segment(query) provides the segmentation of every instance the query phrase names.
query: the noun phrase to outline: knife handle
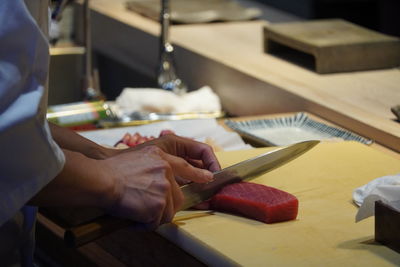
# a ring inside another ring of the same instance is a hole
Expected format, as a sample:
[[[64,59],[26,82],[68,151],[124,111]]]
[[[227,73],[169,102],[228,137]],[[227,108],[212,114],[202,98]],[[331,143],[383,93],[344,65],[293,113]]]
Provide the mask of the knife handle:
[[[145,224],[136,223],[126,219],[121,219],[111,216],[105,215],[94,220],[90,222],[86,223],[66,229],[64,236],[64,240],[67,246],[70,247],[75,248],[96,240],[97,239],[102,237],[115,231],[128,227],[132,227],[136,229],[145,229]]]

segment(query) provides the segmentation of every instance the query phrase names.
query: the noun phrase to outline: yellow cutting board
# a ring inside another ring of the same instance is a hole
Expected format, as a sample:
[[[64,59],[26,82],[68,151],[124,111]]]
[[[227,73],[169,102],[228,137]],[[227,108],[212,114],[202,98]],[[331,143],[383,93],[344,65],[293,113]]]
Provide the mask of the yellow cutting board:
[[[299,199],[299,214],[297,220],[273,224],[267,224],[233,215],[216,212],[208,213],[201,211],[186,211],[178,213],[174,223],[159,228],[159,233],[207,264],[217,266],[228,265],[258,266],[398,266],[400,262],[400,255],[386,247],[374,242],[374,218],[372,217],[355,224],[355,215],[358,208],[352,203],[352,190],[378,177],[400,173],[400,160],[356,142],[338,142],[336,143],[321,143],[300,157],[281,167],[263,175],[252,181],[275,187],[293,194]],[[262,148],[243,151],[221,152],[216,154],[224,167],[267,151],[272,148]]]

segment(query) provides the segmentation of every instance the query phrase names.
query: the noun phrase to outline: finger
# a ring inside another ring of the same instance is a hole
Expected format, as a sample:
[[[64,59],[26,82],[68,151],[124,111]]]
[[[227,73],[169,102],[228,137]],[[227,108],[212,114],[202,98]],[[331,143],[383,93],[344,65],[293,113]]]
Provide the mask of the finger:
[[[204,169],[204,165],[202,161],[201,160],[197,160],[189,158],[185,158],[185,160],[193,166],[197,168],[201,168]]]
[[[191,183],[191,181],[178,176],[175,176],[175,179],[179,186],[185,185],[186,184]]]
[[[171,190],[171,198],[170,198],[172,201],[172,215],[169,219],[171,222],[176,212],[179,211],[183,203],[184,197],[179,185],[175,179],[173,172],[171,170],[171,175],[169,179],[170,179],[172,187]]]
[[[195,182],[202,183],[209,182],[213,180],[213,174],[209,171],[205,169],[196,168],[183,159],[169,154],[163,153],[162,157],[165,160],[169,163],[173,171],[173,174],[182,178],[185,179]]]
[[[165,177],[167,180],[169,184],[168,189],[168,191],[166,195],[166,204],[163,215],[161,221],[161,223],[171,222],[175,214],[180,208],[182,206],[183,200],[184,197],[176,180],[175,180],[173,168],[170,163],[166,160],[168,164],[168,165],[165,170]],[[161,157],[165,160],[164,156],[165,152],[161,152]]]
[[[171,205],[165,208],[165,213],[168,215],[162,215],[167,217],[168,220],[172,220],[175,212],[180,208],[183,203],[183,194],[180,188],[175,179],[175,173],[172,166],[168,160],[168,155],[162,150],[156,146],[147,146],[144,150],[151,151],[152,156],[153,155],[157,157],[159,163],[161,163],[158,167],[154,167],[153,170],[156,174],[161,172],[162,176],[162,181],[165,181],[161,185],[162,187],[160,188],[168,198],[165,199],[167,205]]]
[[[203,152],[202,150],[201,158],[203,162],[204,166],[204,168],[212,172],[220,171],[221,167],[212,149],[207,145],[209,147],[204,148]]]
[[[179,193],[176,188],[177,186],[175,181],[172,177],[173,175],[171,169],[169,168],[170,169],[166,171],[166,178],[168,182],[170,185],[169,189],[166,195],[166,205],[160,221],[160,224],[171,222],[175,214],[175,206],[180,204],[179,203],[179,197],[175,197],[175,195]]]
[[[206,201],[200,203],[192,207],[195,209],[204,210],[206,210],[210,209],[210,200],[206,200]]]
[[[202,160],[204,168],[210,170],[208,171],[214,172],[220,170],[221,168],[212,148],[207,144],[199,142],[186,138],[180,137],[176,137],[180,140],[177,142],[178,150],[178,156],[190,158],[196,160]]]
[[[175,212],[174,207],[175,207],[173,199],[174,198],[173,195],[172,191],[170,191],[166,199],[166,205],[160,221],[160,224],[171,222],[175,214]]]
[[[145,146],[150,146],[154,145],[160,148],[165,152],[179,157],[202,161],[203,167],[204,168],[212,172],[217,171],[221,169],[220,165],[212,149],[209,145],[186,138],[177,136],[172,134],[169,134],[156,139],[137,146],[136,149],[139,149]]]

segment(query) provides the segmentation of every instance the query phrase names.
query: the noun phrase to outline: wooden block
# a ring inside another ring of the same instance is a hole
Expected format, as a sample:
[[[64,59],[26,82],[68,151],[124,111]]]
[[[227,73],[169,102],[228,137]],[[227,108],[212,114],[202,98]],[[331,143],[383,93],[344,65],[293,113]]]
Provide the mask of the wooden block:
[[[396,67],[400,65],[400,39],[386,35],[370,30],[340,19],[328,19],[303,22],[280,23],[268,25],[264,27],[264,51],[268,53],[275,54],[283,57],[288,60],[310,68],[321,74],[328,73],[355,71]]]
[[[375,240],[380,243],[400,253],[400,212],[381,202],[380,200],[375,203]]]
[[[391,112],[392,110],[393,114],[395,114],[399,122],[400,120],[400,105],[396,105],[396,106],[391,107]]]

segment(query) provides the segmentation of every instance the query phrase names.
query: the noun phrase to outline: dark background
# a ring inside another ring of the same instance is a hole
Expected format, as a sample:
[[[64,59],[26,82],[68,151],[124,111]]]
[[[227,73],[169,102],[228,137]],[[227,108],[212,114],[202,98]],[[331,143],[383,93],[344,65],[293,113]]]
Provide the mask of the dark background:
[[[305,19],[338,18],[342,18],[362,26],[384,33],[397,36],[400,36],[400,0],[251,0],[259,3],[267,5]]]

